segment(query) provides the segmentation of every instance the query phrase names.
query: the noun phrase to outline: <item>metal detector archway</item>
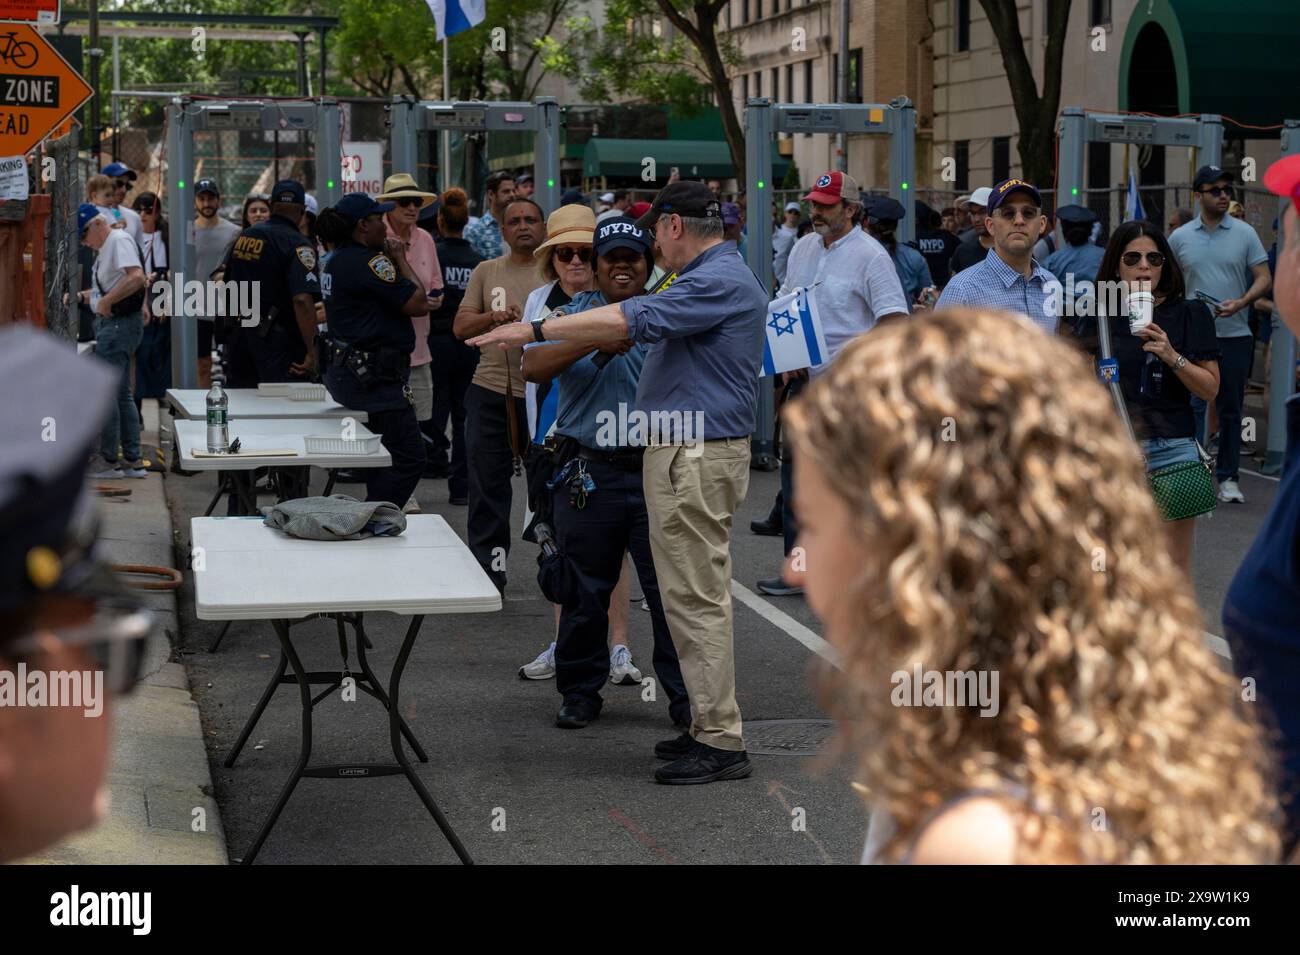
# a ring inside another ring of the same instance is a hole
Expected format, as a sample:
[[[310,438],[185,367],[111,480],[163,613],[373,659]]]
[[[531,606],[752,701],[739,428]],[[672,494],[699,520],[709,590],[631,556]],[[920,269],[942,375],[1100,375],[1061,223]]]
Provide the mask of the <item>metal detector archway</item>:
[[[1175,118],[1096,113],[1072,106],[1063,111],[1058,125],[1059,155],[1057,205],[1074,203],[1083,195],[1086,146],[1092,142],[1173,146],[1195,150],[1190,167],[1221,164],[1224,133],[1222,116],[1215,114],[1204,114],[1194,118]],[[1284,323],[1278,321],[1273,340],[1269,417],[1264,473],[1273,474],[1280,470],[1286,443],[1286,400],[1293,392],[1296,356],[1296,340]],[[1300,150],[1300,122],[1287,119],[1281,132],[1281,155],[1288,156]],[[1279,218],[1290,199],[1279,202]],[[1278,242],[1280,250],[1283,236],[1279,230]]]
[[[396,96],[390,106],[392,169],[414,170],[418,161],[418,134],[422,132],[455,130],[463,132],[496,131],[521,131],[535,133],[534,158],[535,198],[547,216],[559,205],[559,148],[560,109],[555,97],[538,97],[535,102],[433,101],[417,101],[409,97]]]
[[[307,130],[315,133],[315,191],[321,206],[332,204],[341,197],[341,129],[339,104],[336,99],[322,97],[314,100],[202,99],[180,96],[167,106],[168,137],[167,142],[168,169],[167,210],[171,226],[168,253],[173,278],[205,280],[209,277],[193,275],[197,252],[191,238],[192,230],[186,227],[193,217],[194,133],[202,131],[244,131]],[[197,316],[181,314],[172,316],[172,366],[174,388],[197,388],[197,368],[194,358],[197,346]]]
[[[802,104],[774,103],[765,98],[750,99],[746,106],[746,190],[752,222],[761,224],[747,235],[748,264],[765,288],[771,288],[774,272],[771,231],[767,227],[767,200],[771,187],[771,141],[777,133],[862,134],[884,135],[890,138],[889,170],[890,180],[889,195],[912,212],[899,223],[897,235],[903,243],[915,237],[915,216],[908,197],[915,176],[916,111],[907,97],[900,96],[889,104]],[[772,388],[759,386],[756,427],[752,440],[752,459],[756,468],[769,470],[778,466],[773,453],[774,405]]]

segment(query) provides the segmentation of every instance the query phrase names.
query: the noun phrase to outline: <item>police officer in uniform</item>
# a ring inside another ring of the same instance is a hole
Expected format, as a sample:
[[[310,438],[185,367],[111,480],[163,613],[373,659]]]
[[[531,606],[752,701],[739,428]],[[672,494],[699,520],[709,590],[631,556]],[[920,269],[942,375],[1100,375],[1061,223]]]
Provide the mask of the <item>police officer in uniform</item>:
[[[262,315],[254,325],[246,326],[237,318],[225,319],[232,324],[224,349],[226,382],[228,388],[254,388],[259,383],[310,379],[316,367],[313,343],[316,332],[315,302],[321,298],[316,269],[316,250],[313,241],[298,231],[306,199],[302,184],[284,179],[276,184],[271,196],[271,218],[243,230],[235,240],[224,266],[224,281],[259,282]]]
[[[869,202],[864,213],[868,233],[883,245],[890,255],[911,310],[924,292],[934,284],[925,258],[916,248],[904,243],[899,243],[895,235],[897,224],[905,215],[905,207],[892,197],[873,197]]]
[[[404,256],[401,241],[387,239],[383,214],[395,207],[395,202],[379,203],[365,193],[351,193],[319,216],[315,227],[334,247],[321,280],[328,331],[322,349],[323,378],[331,396],[343,406],[368,412],[368,428],[379,434],[393,461],[386,469],[365,469],[368,501],[387,501],[401,507],[408,501],[420,480],[425,461],[424,442],[415,413],[413,395],[409,387],[410,356],[416,342],[412,317],[429,313],[426,291]]]
[[[1095,283],[1097,272],[1105,251],[1091,240],[1092,230],[1099,218],[1092,210],[1078,205],[1066,205],[1057,209],[1057,216],[1061,224],[1065,240],[1064,246],[1047,256],[1042,265],[1056,277],[1063,285],[1067,284],[1067,276],[1072,275],[1077,294],[1078,287],[1082,282]]]

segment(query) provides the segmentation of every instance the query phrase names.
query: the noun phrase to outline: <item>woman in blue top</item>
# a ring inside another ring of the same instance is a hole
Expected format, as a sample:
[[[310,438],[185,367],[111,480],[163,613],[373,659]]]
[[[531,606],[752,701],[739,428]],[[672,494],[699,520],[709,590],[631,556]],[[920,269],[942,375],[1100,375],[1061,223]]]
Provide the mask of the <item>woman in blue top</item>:
[[[524,352],[523,375],[528,382],[555,380],[560,392],[554,433],[562,440],[557,459],[564,462],[554,480],[553,519],[557,543],[573,571],[576,592],[562,606],[555,652],[555,679],[563,701],[555,722],[560,728],[580,728],[599,717],[602,701],[599,691],[610,677],[610,659],[607,647],[610,598],[618,583],[625,553],[631,552],[651,615],[654,638],[653,662],[658,679],[668,696],[670,716],[683,731],[689,724],[690,709],[678,659],[665,619],[650,548],[649,523],[642,483],[642,457],[647,437],[635,411],[637,388],[647,349],[622,339],[593,348],[588,344],[539,340]],[[594,238],[597,290],[577,293],[570,303],[540,321],[564,323],[564,315],[628,299],[642,292],[653,265],[651,236],[627,216],[601,221]]]

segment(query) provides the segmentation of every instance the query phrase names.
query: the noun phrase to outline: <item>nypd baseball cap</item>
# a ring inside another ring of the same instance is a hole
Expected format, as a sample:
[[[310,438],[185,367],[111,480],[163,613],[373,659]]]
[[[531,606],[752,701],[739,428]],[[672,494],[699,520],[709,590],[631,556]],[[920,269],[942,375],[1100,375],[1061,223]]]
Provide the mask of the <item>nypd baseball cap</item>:
[[[291,180],[281,180],[276,183],[271,194],[273,203],[282,203],[305,204],[305,190],[301,183]]]
[[[987,205],[987,212],[991,214],[1013,193],[1022,192],[1032,199],[1035,204],[1041,208],[1042,204],[1041,194],[1037,188],[1024,180],[1017,178],[1009,178],[998,183],[992,188]]]
[[[688,218],[721,218],[721,204],[705,184],[696,182],[679,181],[666,186],[660,190],[650,208],[646,213],[636,220],[636,225],[642,229],[653,226],[662,215],[676,214]]]
[[[1204,165],[1197,170],[1193,183],[1193,189],[1199,191],[1205,186],[1210,185],[1219,180],[1224,180],[1231,182],[1235,180],[1234,174],[1215,165]]]
[[[842,201],[859,202],[860,190],[856,180],[847,174],[839,171],[830,171],[822,175],[816,182],[813,189],[802,198],[806,201],[816,202],[823,205],[834,205]]]
[[[397,205],[393,202],[378,202],[366,193],[350,193],[342,198],[334,207],[336,213],[353,225],[370,215],[391,211]]]
[[[640,253],[649,253],[652,247],[652,241],[648,231],[639,226],[630,216],[621,215],[604,220],[597,226],[593,242],[594,251],[598,257],[618,248],[628,248]]]

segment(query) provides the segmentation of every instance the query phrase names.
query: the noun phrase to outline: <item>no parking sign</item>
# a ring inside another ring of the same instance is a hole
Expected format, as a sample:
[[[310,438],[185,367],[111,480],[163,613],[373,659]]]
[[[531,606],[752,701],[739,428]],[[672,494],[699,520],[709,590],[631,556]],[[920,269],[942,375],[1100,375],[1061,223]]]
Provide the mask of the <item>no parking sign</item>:
[[[372,196],[382,193],[383,175],[383,145],[379,143],[357,142],[344,142],[341,169],[342,193],[364,192]]]

